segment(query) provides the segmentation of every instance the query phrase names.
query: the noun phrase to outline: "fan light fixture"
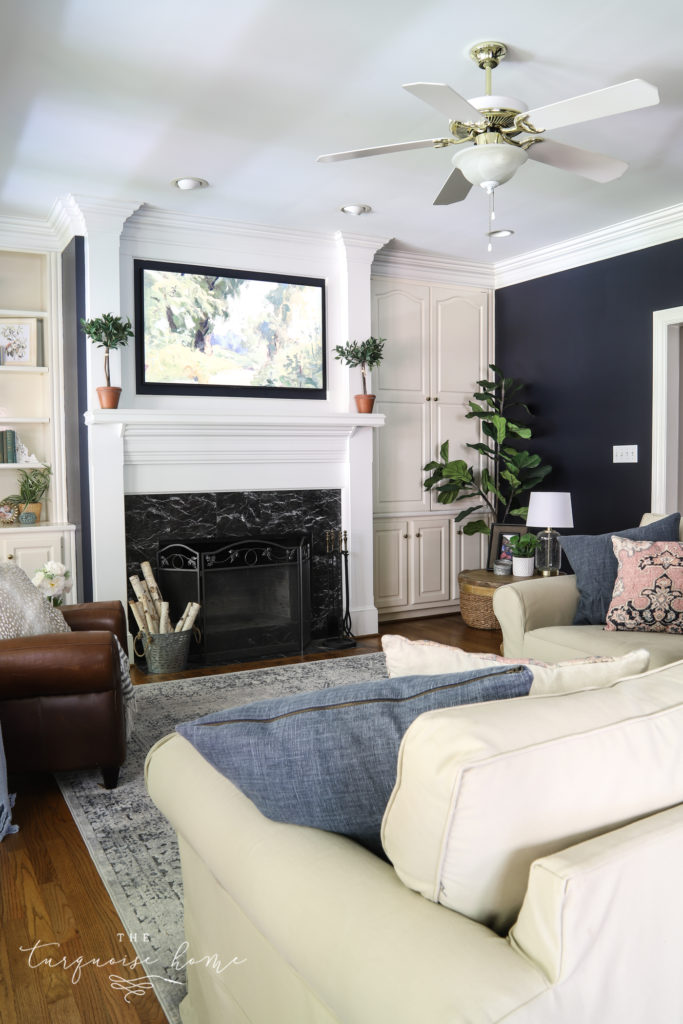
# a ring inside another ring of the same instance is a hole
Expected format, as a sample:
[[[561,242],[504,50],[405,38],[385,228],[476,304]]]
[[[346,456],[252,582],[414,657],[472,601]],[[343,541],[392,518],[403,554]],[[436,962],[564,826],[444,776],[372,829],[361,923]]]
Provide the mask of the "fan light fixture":
[[[460,152],[456,152],[451,161],[454,167],[458,168],[464,176],[471,184],[478,185],[488,192],[511,179],[516,172],[527,160],[527,153],[523,149],[503,144],[498,132],[478,136],[474,145]]]
[[[503,238],[512,236],[514,234],[514,230],[510,229],[498,229],[487,232],[487,236],[490,238]]]
[[[205,188],[209,185],[208,181],[204,179],[195,177],[180,177],[172,181],[172,184],[180,190],[193,190]]]

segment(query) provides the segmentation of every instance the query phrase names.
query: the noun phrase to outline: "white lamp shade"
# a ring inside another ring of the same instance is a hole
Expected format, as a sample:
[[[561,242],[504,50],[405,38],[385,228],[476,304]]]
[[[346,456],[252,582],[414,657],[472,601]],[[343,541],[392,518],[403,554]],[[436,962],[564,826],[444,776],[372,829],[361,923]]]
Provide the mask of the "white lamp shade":
[[[526,151],[502,142],[494,145],[474,145],[458,152],[452,157],[452,164],[459,169],[467,180],[476,185],[488,184],[492,183],[496,186],[507,182],[527,159]]]
[[[528,512],[526,523],[528,527],[552,528],[573,528],[573,519],[571,501],[571,496],[569,492],[545,492],[535,491],[530,493]]]

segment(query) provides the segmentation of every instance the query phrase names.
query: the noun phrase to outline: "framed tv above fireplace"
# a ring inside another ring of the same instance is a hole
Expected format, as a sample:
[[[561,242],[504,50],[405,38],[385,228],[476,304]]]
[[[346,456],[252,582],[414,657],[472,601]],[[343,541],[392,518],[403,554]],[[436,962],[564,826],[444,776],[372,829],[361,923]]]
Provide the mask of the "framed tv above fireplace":
[[[195,395],[314,399],[326,398],[326,357],[325,280],[146,260],[134,260],[135,307],[136,389],[138,394]]]

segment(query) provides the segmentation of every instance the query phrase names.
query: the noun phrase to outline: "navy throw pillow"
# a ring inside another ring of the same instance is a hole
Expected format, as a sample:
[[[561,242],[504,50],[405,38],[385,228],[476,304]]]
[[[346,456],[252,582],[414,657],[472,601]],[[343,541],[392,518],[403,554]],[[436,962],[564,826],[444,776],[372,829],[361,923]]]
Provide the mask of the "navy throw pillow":
[[[573,620],[575,625],[605,623],[618,571],[618,565],[613,549],[611,538],[617,536],[633,540],[668,541],[678,541],[680,513],[675,513],[645,526],[593,536],[561,536],[561,545],[576,576],[576,581],[579,592],[579,603]]]
[[[533,675],[527,667],[497,666],[435,676],[411,676],[383,679],[261,701],[205,716],[175,728],[220,772],[226,776],[270,819],[345,834],[382,855],[380,829],[383,814],[394,786],[400,742],[409,725],[419,714],[440,708],[528,695]]]

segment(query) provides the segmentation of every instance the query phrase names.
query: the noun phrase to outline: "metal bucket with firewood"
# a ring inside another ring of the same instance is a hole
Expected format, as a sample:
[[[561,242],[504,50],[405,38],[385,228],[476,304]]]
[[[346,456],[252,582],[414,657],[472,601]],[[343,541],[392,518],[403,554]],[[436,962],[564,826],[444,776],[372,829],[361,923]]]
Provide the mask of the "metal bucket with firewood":
[[[163,600],[149,562],[142,562],[141,567],[143,580],[136,576],[128,577],[137,600],[129,605],[139,629],[135,639],[134,649],[137,655],[146,659],[148,671],[153,674],[182,671],[186,667],[190,642],[193,633],[200,634],[195,624],[201,606],[195,602],[189,602],[174,627],[170,619],[168,602]]]

